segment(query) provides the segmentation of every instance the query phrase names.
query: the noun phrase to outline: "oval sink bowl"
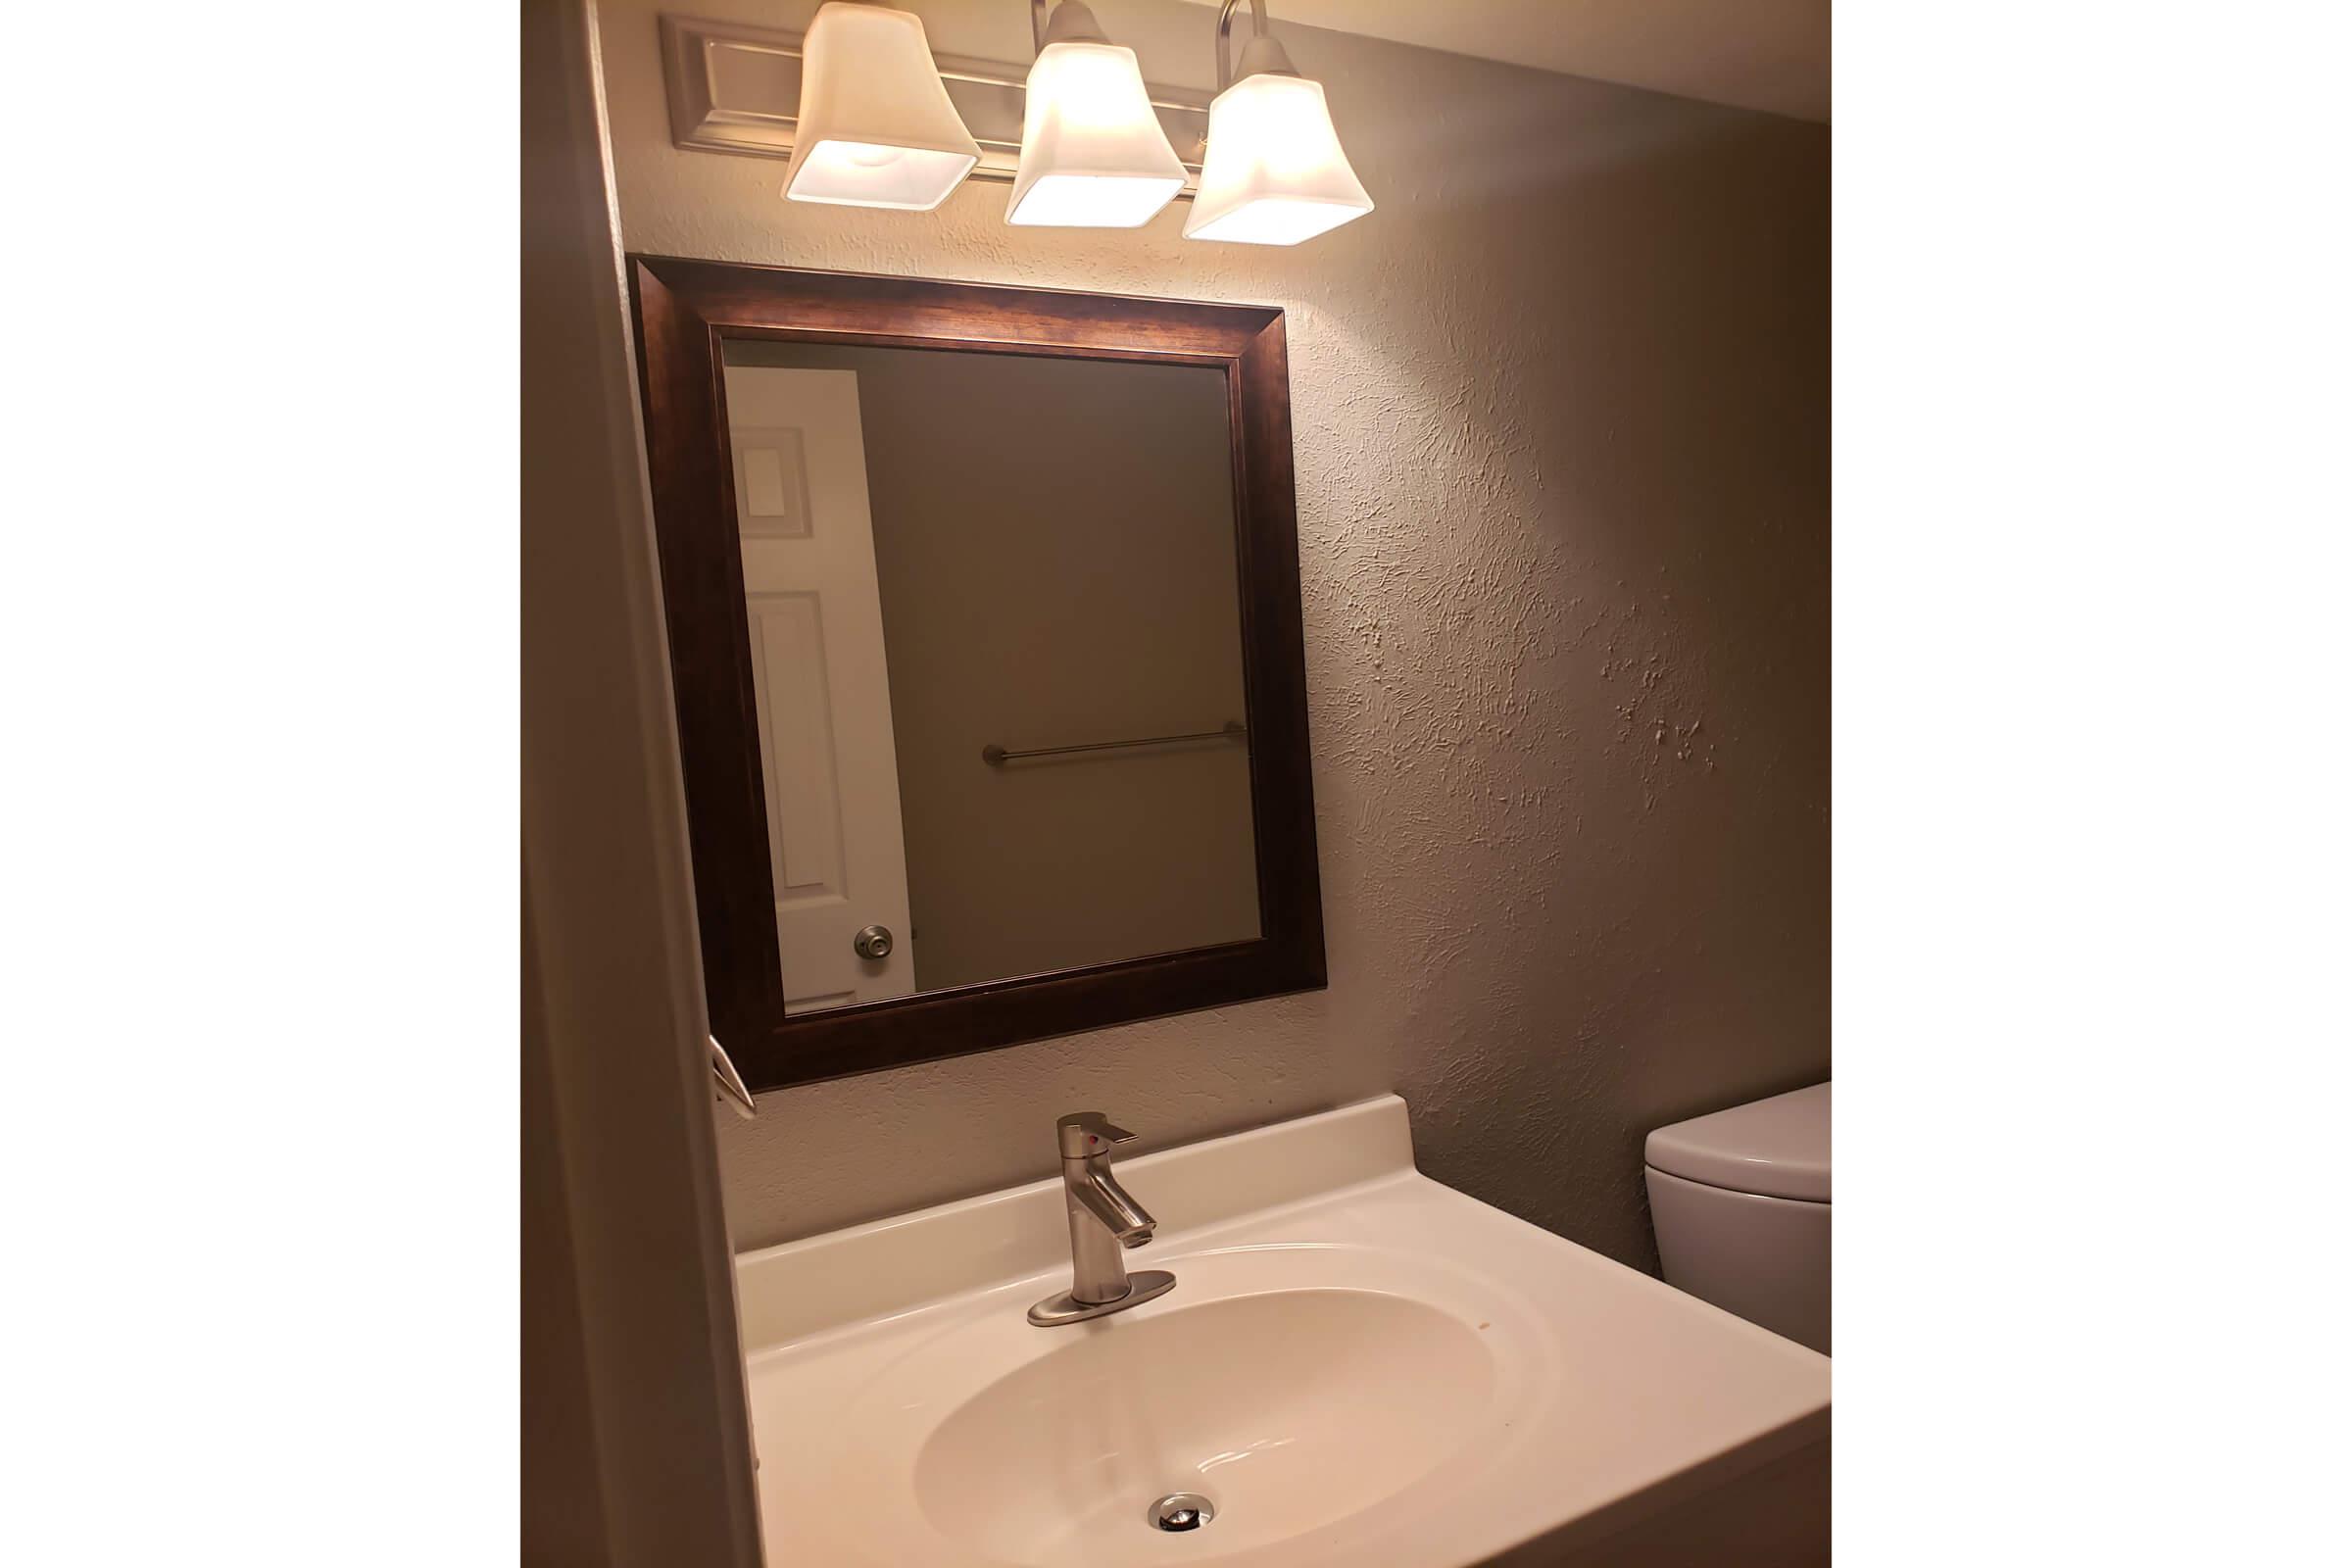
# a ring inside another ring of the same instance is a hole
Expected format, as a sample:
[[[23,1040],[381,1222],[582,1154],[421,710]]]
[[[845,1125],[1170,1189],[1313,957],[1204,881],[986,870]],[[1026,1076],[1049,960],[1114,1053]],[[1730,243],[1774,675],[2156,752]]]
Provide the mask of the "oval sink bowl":
[[[914,1496],[936,1530],[997,1560],[1047,1568],[1127,1561],[1161,1545],[1151,1518],[1153,1500],[1174,1493],[1197,1493],[1213,1503],[1213,1517],[1188,1535],[1182,1556],[1198,1561],[1268,1544],[1340,1520],[1397,1494],[1459,1450],[1481,1427],[1494,1392],[1495,1361],[1476,1327],[1406,1297],[1357,1290],[1282,1290],[1183,1305],[1173,1298],[1160,1315],[1097,1320],[1044,1355],[982,1389],[942,1419],[915,1461]]]

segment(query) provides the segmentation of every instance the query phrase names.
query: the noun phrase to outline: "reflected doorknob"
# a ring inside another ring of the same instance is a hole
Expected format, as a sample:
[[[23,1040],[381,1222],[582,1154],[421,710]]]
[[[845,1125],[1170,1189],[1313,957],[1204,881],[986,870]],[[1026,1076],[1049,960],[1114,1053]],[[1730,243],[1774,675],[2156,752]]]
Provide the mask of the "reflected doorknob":
[[[858,932],[853,941],[854,951],[863,959],[885,959],[893,950],[893,937],[888,928],[877,924],[871,924]]]

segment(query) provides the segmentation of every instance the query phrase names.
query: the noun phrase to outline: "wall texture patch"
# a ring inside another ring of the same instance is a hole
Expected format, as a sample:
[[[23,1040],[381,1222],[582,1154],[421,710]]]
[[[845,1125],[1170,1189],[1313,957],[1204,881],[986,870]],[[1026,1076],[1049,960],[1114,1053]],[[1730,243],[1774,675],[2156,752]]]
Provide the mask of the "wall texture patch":
[[[679,152],[668,144],[654,4],[604,0],[599,9],[624,234],[632,250],[744,262],[1279,305],[1288,311],[1298,494],[1330,990],[765,1095],[756,1123],[720,1123],[731,1228],[739,1247],[759,1246],[1052,1173],[1054,1116],[1098,1105],[1162,1146],[1397,1090],[1411,1104],[1422,1168],[1436,1178],[1636,1266],[1652,1267],[1640,1147],[1647,1128],[1823,1078],[1829,1071],[1829,133],[1826,127],[1307,28],[1283,29],[1299,69],[1323,80],[1351,159],[1379,205],[1375,214],[1296,250],[1183,242],[1181,203],[1139,231],[1010,230],[1002,221],[1005,186],[970,183],[931,215],[816,208],[778,199],[782,163]],[[1099,0],[1097,14],[1157,80],[1208,87],[1208,20],[1172,0]],[[923,3],[935,49],[1000,59],[1028,58],[1021,7]],[[696,14],[804,27],[814,4],[708,0]]]

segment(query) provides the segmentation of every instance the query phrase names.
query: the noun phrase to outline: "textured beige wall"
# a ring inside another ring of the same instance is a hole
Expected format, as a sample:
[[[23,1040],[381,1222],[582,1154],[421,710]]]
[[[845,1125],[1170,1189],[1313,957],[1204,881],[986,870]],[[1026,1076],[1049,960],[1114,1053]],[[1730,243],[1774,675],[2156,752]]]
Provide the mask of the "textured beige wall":
[[[1244,713],[1226,382],[1214,368],[822,345],[745,343],[729,348],[729,363],[846,369],[857,372],[885,634],[918,985],[928,990],[1247,939],[1259,932],[1247,753],[1231,742],[986,765],[981,750],[1211,729]]]
[[[1051,1118],[1071,1106],[1102,1106],[1158,1143],[1188,1141],[1394,1089],[1411,1103],[1422,1166],[1438,1179],[1632,1263],[1654,1264],[1641,1186],[1640,1140],[1649,1126],[1822,1078],[1829,1068],[1829,133],[1824,127],[1310,29],[1285,29],[1299,69],[1319,76],[1378,213],[1297,250],[1187,245],[1174,209],[1141,232],[1013,230],[1001,223],[1004,187],[973,182],[930,216],[817,209],[778,200],[779,164],[673,150],[662,99],[655,4],[607,0],[603,34],[624,234],[632,249],[750,262],[1273,304],[1288,310],[1310,712],[1331,977],[1329,990],[763,1096],[757,1123],[721,1123],[731,1227],[741,1245],[771,1242],[1051,1172]],[[1207,85],[1207,17],[1169,0],[1100,0],[1096,13],[1158,79]],[[1006,59],[1025,48],[1022,7],[921,0],[935,48]],[[814,9],[801,0],[697,0],[694,11],[798,26]]]

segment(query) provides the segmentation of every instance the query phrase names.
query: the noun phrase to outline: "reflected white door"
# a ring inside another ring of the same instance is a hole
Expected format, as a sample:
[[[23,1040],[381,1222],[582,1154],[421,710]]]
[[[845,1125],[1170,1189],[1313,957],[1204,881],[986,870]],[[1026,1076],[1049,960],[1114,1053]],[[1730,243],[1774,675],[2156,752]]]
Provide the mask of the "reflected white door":
[[[786,1005],[788,1013],[908,995],[916,986],[894,735],[856,374],[848,371],[728,367],[724,372]],[[887,928],[893,946],[884,959],[861,958],[853,944],[868,925]]]

